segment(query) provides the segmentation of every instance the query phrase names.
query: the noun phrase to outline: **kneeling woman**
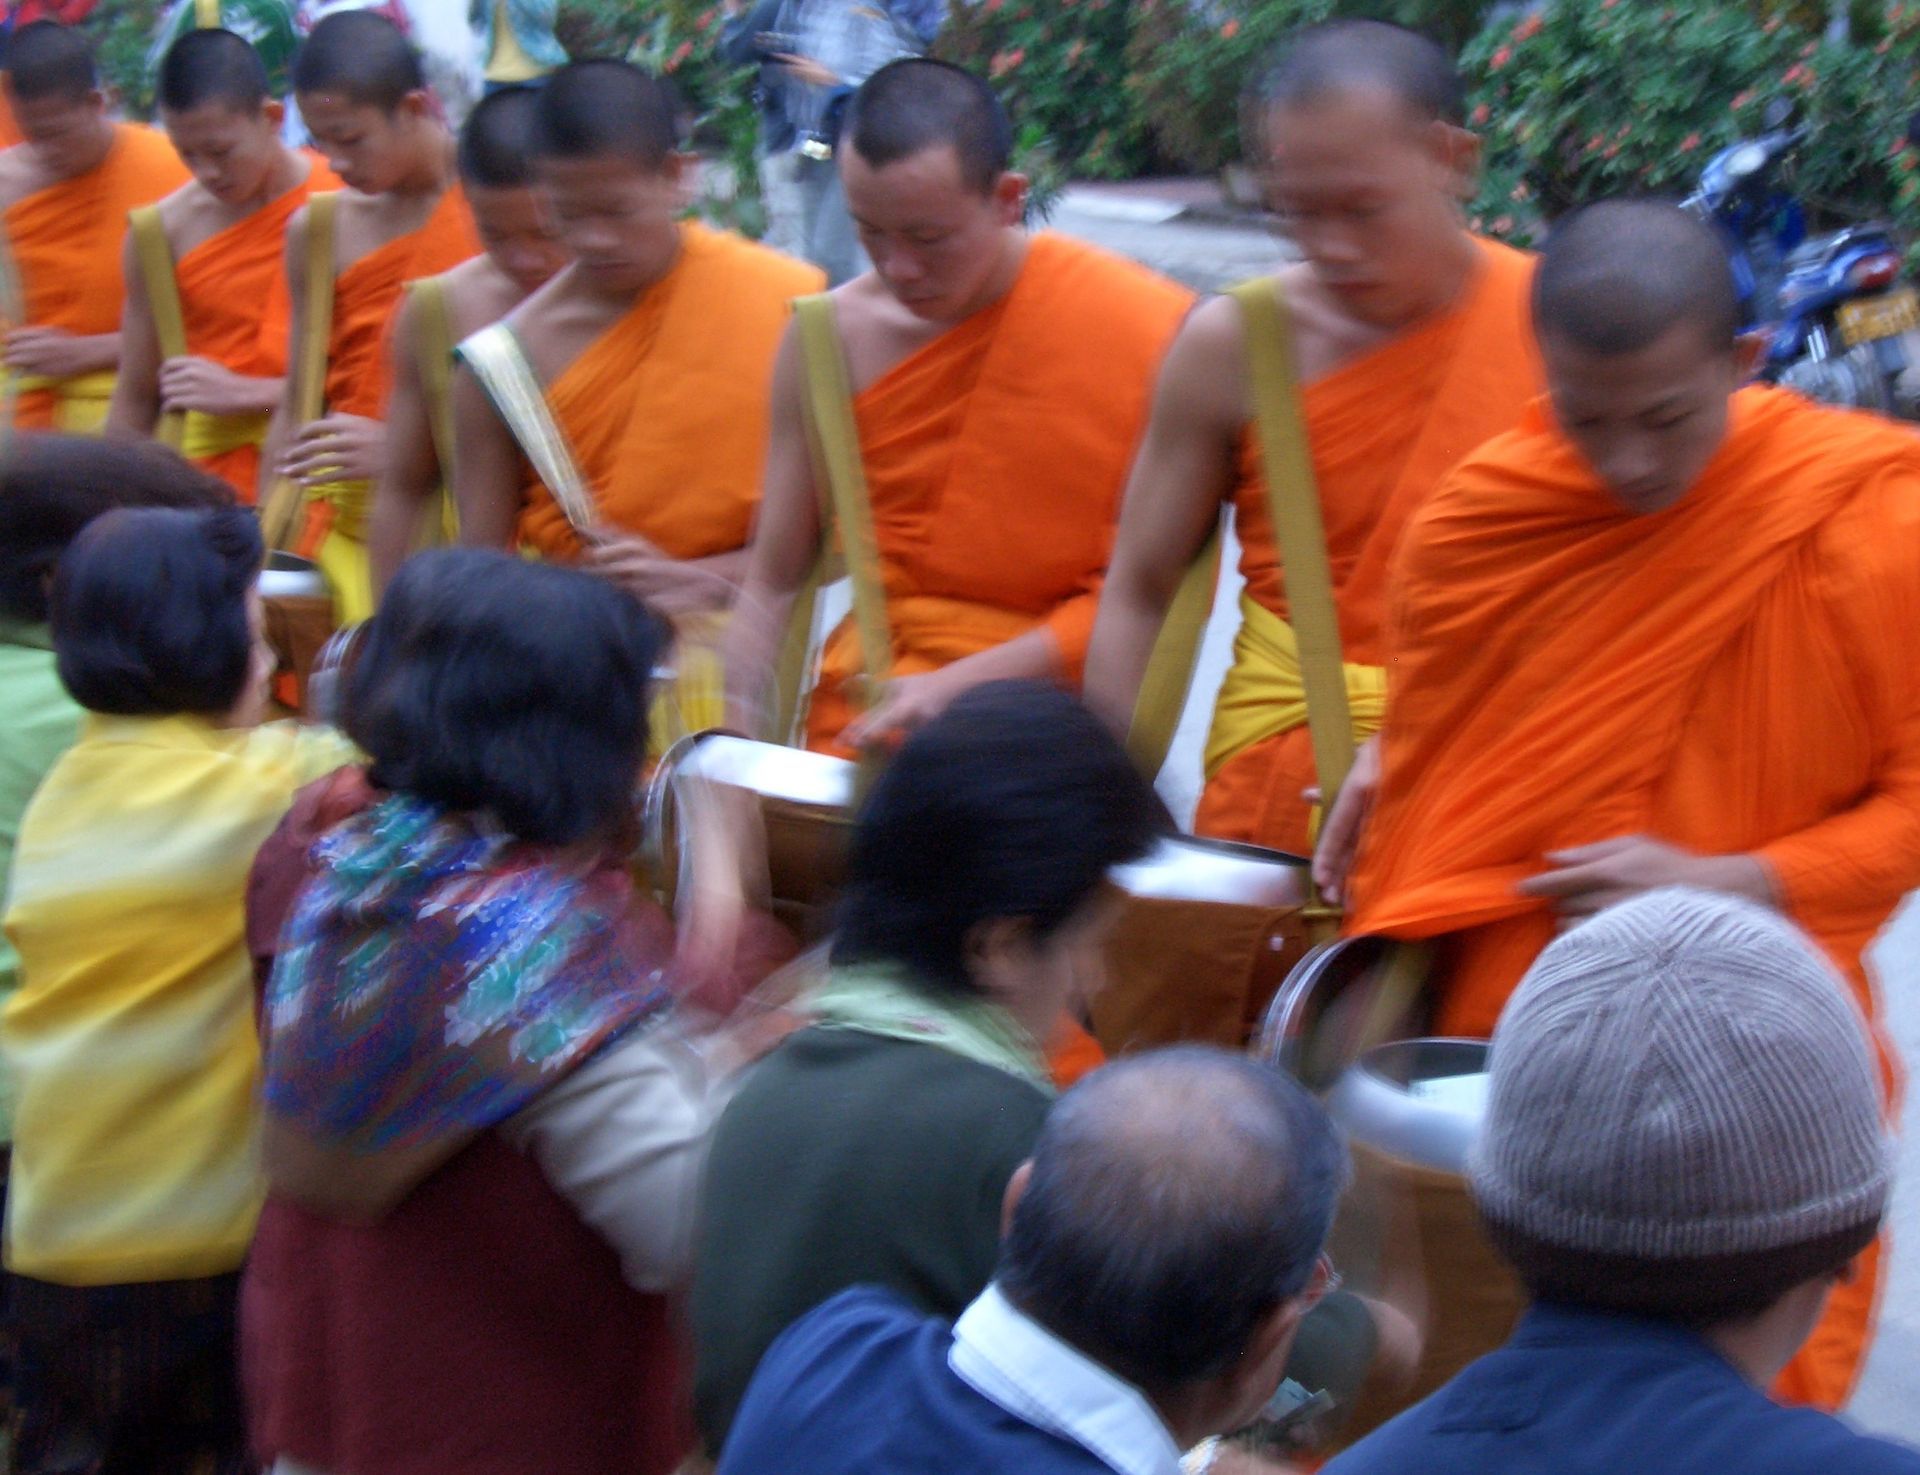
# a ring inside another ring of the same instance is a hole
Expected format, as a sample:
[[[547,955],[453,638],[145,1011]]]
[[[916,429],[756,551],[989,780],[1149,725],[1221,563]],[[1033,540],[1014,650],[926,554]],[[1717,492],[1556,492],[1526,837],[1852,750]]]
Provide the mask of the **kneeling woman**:
[[[354,811],[311,846],[296,834],[275,837],[255,870],[255,903],[296,894],[289,915],[253,918],[280,942],[265,1005],[268,1200],[244,1285],[243,1354],[256,1456],[281,1471],[337,1475],[640,1475],[673,1469],[686,1447],[678,1355],[664,1296],[683,1276],[694,1181],[710,1119],[708,1068],[668,1018],[678,975],[671,922],[633,891],[622,862],[631,840],[631,797],[645,753],[648,686],[666,631],[632,596],[583,573],[476,550],[443,550],[411,560],[391,586],[344,690],[345,727],[372,760],[359,795],[304,802],[300,813]],[[745,974],[779,951],[772,922],[738,904],[730,921],[768,931],[735,956]]]

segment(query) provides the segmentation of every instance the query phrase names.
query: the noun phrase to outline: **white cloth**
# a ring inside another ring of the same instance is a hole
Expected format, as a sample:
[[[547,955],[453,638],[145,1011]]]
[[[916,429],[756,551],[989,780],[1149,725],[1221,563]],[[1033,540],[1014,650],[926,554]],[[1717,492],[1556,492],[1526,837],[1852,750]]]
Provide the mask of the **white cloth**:
[[[644,1030],[608,1048],[544,1094],[501,1129],[508,1142],[532,1157],[550,1184],[620,1256],[624,1278],[639,1291],[664,1292],[683,1284],[690,1268],[693,1218],[707,1141],[722,1100],[704,1060],[670,1023]]]
[[[949,1364],[955,1374],[984,1397],[1025,1422],[1080,1445],[1120,1475],[1180,1475],[1180,1450],[1150,1402],[1138,1389],[1043,1328],[1015,1307],[991,1284],[955,1322]]]

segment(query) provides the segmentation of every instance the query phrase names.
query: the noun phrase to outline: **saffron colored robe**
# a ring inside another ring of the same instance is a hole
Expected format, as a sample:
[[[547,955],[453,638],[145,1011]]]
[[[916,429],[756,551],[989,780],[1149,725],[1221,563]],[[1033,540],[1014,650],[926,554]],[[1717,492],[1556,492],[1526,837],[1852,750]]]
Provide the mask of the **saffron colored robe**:
[[[387,350],[390,327],[407,282],[439,274],[480,253],[481,245],[460,186],[447,189],[422,227],[381,245],[337,273],[326,377],[326,412],[382,419],[392,383]],[[334,593],[337,615],[344,624],[367,618],[373,605],[364,528],[373,490],[367,483],[354,481],[309,490],[309,519],[301,548],[318,559]]]
[[[176,260],[175,272],[189,356],[208,359],[242,377],[277,378],[287,373],[291,302],[284,269],[285,234],[289,221],[313,193],[341,187],[319,156],[308,154],[309,177],[248,216],[199,243]],[[259,479],[260,450],[271,416],[218,416],[187,414],[181,450],[195,463],[229,483],[243,502],[253,502]]]
[[[24,301],[22,326],[58,328],[79,337],[118,332],[124,302],[123,241],[129,211],[160,200],[187,181],[189,174],[164,135],[142,125],[118,124],[106,159],[92,170],[37,191],[9,206],[1,218]],[[109,371],[54,383],[27,375],[16,379],[15,426],[90,434],[104,422],[115,376]]]
[[[1189,291],[1132,263],[1057,235],[1033,237],[1019,275],[1008,294],[890,367],[855,397],[855,411],[893,643],[891,677],[925,674],[1047,624],[1059,643],[1065,680],[1078,685],[1110,551],[1121,491],[1145,419],[1155,370],[1192,301]],[[829,636],[808,714],[808,746],[844,754],[836,739],[860,709],[847,685],[864,673],[851,619]]]
[[[1443,939],[1435,1032],[1484,1036],[1556,925],[1549,906],[1514,892],[1554,851],[1640,833],[1704,854],[1754,854],[1770,869],[1785,912],[1815,938],[1848,979],[1870,1024],[1878,1011],[1861,953],[1908,890],[1920,885],[1920,694],[1905,633],[1920,628],[1920,436],[1876,417],[1816,407],[1778,389],[1750,388],[1734,396],[1727,439],[1697,483],[1676,506],[1649,516],[1628,515],[1543,412],[1481,450],[1452,474],[1410,525],[1396,569],[1390,622],[1392,689],[1383,739],[1384,777],[1352,884],[1355,931]],[[1776,1391],[1831,1409],[1846,1400],[1861,1360],[1873,1308],[1876,1258],[1869,1254],[1858,1277],[1836,1288],[1823,1321]],[[1897,1071],[1876,1036],[1891,1107]]]
[[[1302,408],[1314,465],[1345,661],[1349,669],[1349,696],[1358,738],[1377,731],[1385,688],[1383,635],[1388,568],[1405,523],[1453,466],[1488,439],[1511,428],[1544,388],[1528,312],[1534,258],[1490,241],[1480,241],[1481,267],[1456,307],[1303,386]],[[1308,855],[1312,810],[1301,795],[1317,783],[1297,657],[1292,652],[1287,600],[1272,530],[1260,442],[1250,427],[1241,444],[1234,509],[1246,585],[1233,665],[1219,694],[1207,752],[1207,779],[1194,825],[1197,832]]]
[[[694,560],[745,546],[759,496],[769,429],[769,391],[773,363],[795,297],[821,289],[825,280],[818,269],[738,237],[689,222],[681,227],[682,252],[671,270],[557,376],[547,391],[548,404],[605,521],[651,541],[673,558]],[[579,541],[548,489],[535,477],[527,486],[521,538],[548,558],[571,560],[579,554]]]

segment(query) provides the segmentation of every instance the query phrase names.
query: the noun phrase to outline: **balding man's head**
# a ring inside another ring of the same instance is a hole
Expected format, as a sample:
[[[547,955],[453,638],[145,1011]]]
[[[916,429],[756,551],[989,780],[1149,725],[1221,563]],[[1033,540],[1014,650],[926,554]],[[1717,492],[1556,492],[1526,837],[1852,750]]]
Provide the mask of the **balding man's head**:
[[[1187,1046],[1140,1054],[1101,1069],[1054,1106],[1036,1149],[1029,1178],[1014,1207],[997,1280],[1011,1299],[1058,1335],[1130,1380],[1157,1392],[1224,1376],[1243,1361],[1259,1329],[1309,1285],[1346,1171],[1345,1155],[1322,1108],[1293,1081],[1244,1057],[1205,1047]]]
[[[1673,505],[1691,490],[1726,437],[1730,398],[1751,365],[1751,348],[1735,342],[1740,313],[1726,254],[1711,229],[1675,205],[1651,200],[1620,200],[1592,204],[1556,224],[1537,272],[1533,299],[1534,317],[1557,421],[1609,489],[1632,513],[1654,513]]]

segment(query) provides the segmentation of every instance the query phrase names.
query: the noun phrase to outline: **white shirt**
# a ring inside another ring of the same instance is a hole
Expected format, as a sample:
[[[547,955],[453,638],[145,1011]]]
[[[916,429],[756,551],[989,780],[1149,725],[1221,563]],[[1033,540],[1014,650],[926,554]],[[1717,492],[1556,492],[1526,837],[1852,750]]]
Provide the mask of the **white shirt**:
[[[1138,1389],[1043,1328],[1017,1308],[991,1284],[955,1322],[949,1364],[955,1374],[984,1397],[1026,1423],[1082,1446],[1120,1475],[1180,1475],[1180,1450],[1150,1402]]]

